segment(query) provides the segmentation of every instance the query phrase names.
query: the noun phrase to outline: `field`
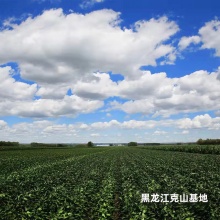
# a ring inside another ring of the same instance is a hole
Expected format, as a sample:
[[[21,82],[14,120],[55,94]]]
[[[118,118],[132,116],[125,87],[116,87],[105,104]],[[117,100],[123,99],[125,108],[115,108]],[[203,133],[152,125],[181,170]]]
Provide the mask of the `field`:
[[[90,219],[137,220],[148,219],[153,220],[174,219],[187,220],[198,219],[207,220],[211,219],[216,220],[220,219],[220,155],[204,153],[193,153],[164,150],[157,150],[147,147],[97,147],[92,148],[63,148],[39,149],[35,148],[2,150],[0,152],[0,215],[2,220],[27,219],[62,219],[85,220]],[[180,195],[187,194],[190,201],[184,202],[180,201]],[[167,194],[168,202],[162,200],[163,194]],[[171,200],[178,194],[177,201]],[[191,198],[193,193],[195,201]]]

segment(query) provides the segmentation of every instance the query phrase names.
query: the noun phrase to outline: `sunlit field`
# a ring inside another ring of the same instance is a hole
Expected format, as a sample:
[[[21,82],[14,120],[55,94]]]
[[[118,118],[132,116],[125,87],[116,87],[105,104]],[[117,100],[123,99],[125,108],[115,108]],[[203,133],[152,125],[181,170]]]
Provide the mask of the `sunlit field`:
[[[189,219],[220,219],[220,155],[210,153],[205,151],[185,152],[175,151],[166,147],[162,149],[144,147],[120,147],[64,148],[41,148],[1,149],[0,154],[0,215],[2,220],[19,219],[95,219],[116,219],[120,220],[137,219]],[[185,201],[182,196],[186,196]]]

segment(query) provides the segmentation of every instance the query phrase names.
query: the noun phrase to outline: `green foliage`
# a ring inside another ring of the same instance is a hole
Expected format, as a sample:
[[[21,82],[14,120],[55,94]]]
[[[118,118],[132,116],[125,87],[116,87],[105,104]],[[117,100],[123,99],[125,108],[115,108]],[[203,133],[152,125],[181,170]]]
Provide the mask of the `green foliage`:
[[[197,142],[197,144],[202,145],[220,145],[220,139],[210,139],[202,140],[204,139],[199,139]]]
[[[161,143],[145,143],[142,145],[147,146],[161,145],[159,144]]]
[[[15,142],[5,141],[0,141],[0,146],[19,146],[19,142]]]
[[[87,144],[88,147],[93,147],[94,146],[93,142],[89,141]]]
[[[130,142],[129,141],[128,146],[137,146],[137,142]]]
[[[73,147],[78,148],[87,148],[88,147],[87,144],[77,144]]]
[[[41,143],[33,142],[29,145],[31,145],[31,147],[44,147],[42,148],[51,147],[57,147],[57,144],[51,144]]]
[[[174,151],[185,152],[192,153],[209,154],[220,154],[220,145],[203,145],[189,144],[187,145],[169,145],[151,146],[141,147],[139,148],[150,149],[156,150],[169,151]]]
[[[46,149],[31,148],[28,150],[14,150],[2,151],[0,155],[0,213],[1,219],[101,219],[105,220],[112,219],[140,220],[165,219],[219,219],[220,214],[219,201],[219,188],[220,176],[219,171],[220,167],[219,160],[219,155],[197,154],[189,154],[178,152],[160,151],[150,150],[147,146],[145,149],[139,148],[128,148],[122,147],[106,148],[90,148],[60,148]],[[181,194],[198,193],[207,193],[209,203],[141,203],[141,193],[165,193],[169,194],[176,193]]]
[[[42,143],[33,142],[29,145],[32,147],[41,148],[50,148],[63,147],[67,147],[70,145],[66,144],[59,144],[61,143],[56,144],[52,144]]]

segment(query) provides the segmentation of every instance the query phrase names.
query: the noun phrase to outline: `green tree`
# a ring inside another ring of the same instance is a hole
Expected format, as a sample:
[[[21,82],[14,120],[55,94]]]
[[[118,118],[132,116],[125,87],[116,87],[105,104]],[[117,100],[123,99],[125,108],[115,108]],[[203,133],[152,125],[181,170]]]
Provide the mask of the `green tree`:
[[[93,147],[94,146],[93,142],[89,141],[87,144],[88,147]]]
[[[198,139],[196,143],[200,145],[202,145],[204,142],[200,137],[199,141]]]
[[[137,146],[137,142],[130,142],[129,141],[128,146]]]

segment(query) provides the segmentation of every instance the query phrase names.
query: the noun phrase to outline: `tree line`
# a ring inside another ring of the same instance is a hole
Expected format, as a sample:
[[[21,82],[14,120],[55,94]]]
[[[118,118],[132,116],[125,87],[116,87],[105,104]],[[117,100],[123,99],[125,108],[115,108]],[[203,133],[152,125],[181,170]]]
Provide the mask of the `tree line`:
[[[202,140],[204,139],[199,139],[196,143],[200,145],[219,145],[220,143],[220,139],[210,139]]]
[[[31,145],[31,147],[65,147],[68,145],[62,144],[53,144],[41,143],[33,142],[29,145]]]
[[[19,146],[19,142],[3,141],[0,141],[0,146]]]

